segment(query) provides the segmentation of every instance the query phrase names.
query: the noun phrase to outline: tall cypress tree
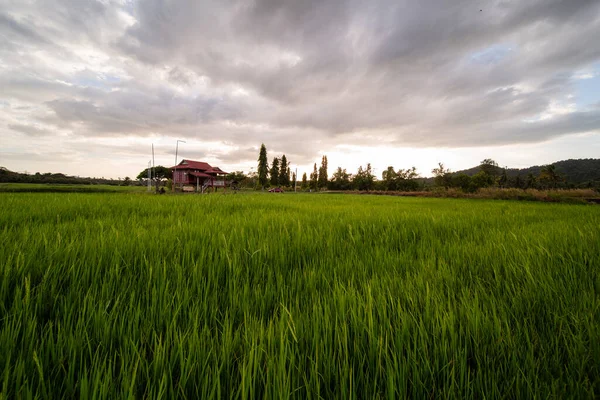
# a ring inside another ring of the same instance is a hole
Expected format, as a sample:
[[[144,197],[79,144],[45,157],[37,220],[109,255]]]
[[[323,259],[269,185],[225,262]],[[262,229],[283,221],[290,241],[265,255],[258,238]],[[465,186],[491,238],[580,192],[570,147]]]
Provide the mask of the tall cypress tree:
[[[327,187],[328,179],[328,171],[327,173],[328,163],[327,158],[324,154],[322,158],[321,167],[319,168],[318,177],[318,187],[321,188]]]
[[[301,185],[301,189],[304,190],[308,188],[308,184],[306,171],[305,173],[304,171],[302,178]]]
[[[318,176],[317,165],[315,162],[313,173],[311,173],[310,180],[310,185],[311,189],[316,190],[318,189]]]
[[[266,145],[262,144],[261,145],[258,161],[258,170],[257,168],[258,176],[258,180],[259,186],[263,188],[267,185],[268,181],[268,165]]]
[[[286,154],[284,154],[281,159],[280,169],[279,174],[279,184],[282,186],[286,187],[290,185],[290,175],[289,164],[285,155]]]
[[[270,172],[270,184],[273,186],[277,186],[279,183],[279,159],[275,157],[273,160],[272,165]]]

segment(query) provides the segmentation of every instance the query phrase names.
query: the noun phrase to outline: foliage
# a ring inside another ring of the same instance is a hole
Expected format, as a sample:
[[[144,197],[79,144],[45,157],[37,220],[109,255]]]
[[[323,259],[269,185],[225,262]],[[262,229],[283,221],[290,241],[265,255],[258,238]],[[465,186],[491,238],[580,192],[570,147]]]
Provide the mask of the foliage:
[[[471,177],[463,173],[455,175],[452,176],[452,187],[460,188],[463,192],[468,193],[476,191],[477,189],[473,183]]]
[[[498,179],[498,186],[502,188],[507,186],[509,181],[506,169],[502,169],[502,171],[500,176]]]
[[[321,165],[318,171],[318,187],[321,188],[326,188],[328,183],[328,163],[327,156],[323,155],[322,158]]]
[[[445,167],[443,163],[438,163],[438,167],[433,169],[432,173],[434,176],[435,185],[439,187],[443,187],[447,188],[452,186],[452,178],[451,171]]]
[[[300,195],[160,196],[133,194],[17,194],[1,193],[0,229],[0,369],[2,398],[379,398],[596,398],[600,390],[600,296],[600,213],[592,206],[342,195]]]
[[[351,175],[347,173],[346,169],[343,169],[339,166],[334,173],[331,180],[329,185],[329,189],[334,190],[351,190],[352,188]]]
[[[235,186],[243,185],[246,182],[247,178],[243,171],[237,171],[227,174],[227,175],[225,179]]]
[[[279,160],[276,156],[272,161],[272,165],[270,171],[270,182],[271,186],[278,186],[279,184]]]
[[[600,188],[600,159],[570,159],[553,163],[562,180],[555,185],[558,187],[568,188],[579,187],[583,188],[592,187],[596,187]],[[516,186],[514,182],[517,176],[526,177],[530,175],[538,177],[545,166],[534,166],[522,169],[505,169],[510,182],[512,178],[512,187],[522,187],[526,186],[531,188],[536,186],[530,186],[535,183],[531,179],[528,185],[527,178],[521,179],[521,186]],[[457,173],[464,173],[471,176],[480,171],[480,166],[478,166],[467,170],[459,171]],[[535,185],[538,183],[536,178]]]
[[[416,167],[412,167],[412,168],[404,170],[405,169],[399,169],[396,174],[395,184],[396,190],[407,191],[414,191],[419,190],[420,186],[417,180],[419,177]]]
[[[159,165],[159,166],[147,168],[142,171],[137,175],[136,179],[141,180],[146,180],[148,177],[148,169],[152,170],[151,171],[152,179],[156,179],[160,180],[167,179],[172,179],[172,171],[170,168]]]
[[[495,178],[498,174],[499,169],[500,169],[497,162],[490,158],[482,160],[479,167],[480,168],[480,172],[488,176],[493,177]]]
[[[482,170],[481,171],[471,177],[471,182],[473,189],[485,188],[488,187],[493,186],[495,181],[494,176],[487,173]]]
[[[304,172],[302,178],[301,185],[301,189],[304,190],[308,189],[309,186],[308,185],[307,176],[306,172]]]
[[[372,189],[374,183],[375,177],[372,172],[371,164],[369,162],[364,170],[362,166],[360,166],[356,174],[353,179],[353,186],[358,190],[364,190],[368,191]]]
[[[318,175],[317,166],[315,162],[313,171],[310,176],[310,189],[315,190],[315,191],[318,190]]]
[[[258,175],[258,183],[260,187],[264,189],[268,182],[268,167],[267,150],[265,145],[261,144],[260,152],[259,154],[257,171]]]
[[[247,188],[252,188],[256,189],[258,186],[258,173],[255,171],[251,171],[246,175],[246,179],[242,182],[242,185]]]
[[[122,181],[119,179],[110,179],[91,177],[86,177],[70,176],[60,173],[41,173],[37,172],[34,174],[22,173],[14,172],[0,166],[0,183],[23,183],[42,184],[95,185],[121,185]]]
[[[281,157],[281,161],[279,175],[279,185],[282,186],[286,187],[290,186],[290,174],[289,163],[286,158],[285,154]]]
[[[388,166],[388,168],[382,172],[382,177],[383,189],[386,190],[393,190],[391,191],[397,190],[396,183],[397,174],[396,173],[393,166]]]
[[[536,188],[537,184],[537,180],[533,173],[529,173],[527,176],[525,187],[526,189],[529,188]]]
[[[556,188],[558,184],[562,179],[556,169],[556,165],[547,165],[543,167],[540,172],[539,180],[545,187]]]

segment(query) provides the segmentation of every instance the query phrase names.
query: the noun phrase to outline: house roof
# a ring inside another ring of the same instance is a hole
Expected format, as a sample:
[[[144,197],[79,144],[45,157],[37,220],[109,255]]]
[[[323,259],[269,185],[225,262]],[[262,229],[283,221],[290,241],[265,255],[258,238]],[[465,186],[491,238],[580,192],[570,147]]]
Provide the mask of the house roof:
[[[228,173],[222,170],[218,167],[213,167],[211,171],[209,172],[213,172],[219,174],[228,174]]]
[[[201,172],[191,172],[188,174],[196,177],[203,178],[211,177],[211,176],[205,173]]]
[[[172,169],[182,170],[186,169],[199,170],[205,173],[224,174],[228,173],[224,171],[217,167],[213,167],[205,162],[196,161],[184,159],[176,166],[169,168]]]
[[[171,167],[171,169],[175,169],[177,166],[177,169],[196,169],[205,171],[214,169],[208,163],[204,162],[190,160],[184,159],[175,167]]]

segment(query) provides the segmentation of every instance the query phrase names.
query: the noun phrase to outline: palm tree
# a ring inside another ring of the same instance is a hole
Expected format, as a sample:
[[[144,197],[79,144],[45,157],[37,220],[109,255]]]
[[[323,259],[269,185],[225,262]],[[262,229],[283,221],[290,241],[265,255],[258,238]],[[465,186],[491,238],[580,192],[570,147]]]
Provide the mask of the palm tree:
[[[550,187],[555,188],[557,184],[561,181],[561,176],[556,170],[556,166],[552,164],[542,167],[540,174],[540,179],[549,183]]]

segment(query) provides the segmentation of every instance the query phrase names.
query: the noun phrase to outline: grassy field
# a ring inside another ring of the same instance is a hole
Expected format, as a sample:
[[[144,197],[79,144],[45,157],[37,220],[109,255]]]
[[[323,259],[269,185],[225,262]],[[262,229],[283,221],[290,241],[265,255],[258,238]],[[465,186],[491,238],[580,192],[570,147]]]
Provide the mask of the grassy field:
[[[147,192],[147,187],[143,186],[124,186],[102,185],[70,184],[55,184],[33,183],[0,183],[0,192],[23,193],[102,193],[125,192]]]
[[[418,398],[598,398],[600,394],[600,206],[473,200],[370,196],[293,194],[177,195],[45,193],[1,193],[0,220],[0,398],[212,398]]]

